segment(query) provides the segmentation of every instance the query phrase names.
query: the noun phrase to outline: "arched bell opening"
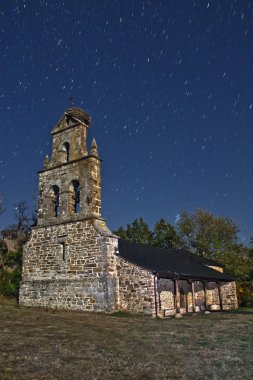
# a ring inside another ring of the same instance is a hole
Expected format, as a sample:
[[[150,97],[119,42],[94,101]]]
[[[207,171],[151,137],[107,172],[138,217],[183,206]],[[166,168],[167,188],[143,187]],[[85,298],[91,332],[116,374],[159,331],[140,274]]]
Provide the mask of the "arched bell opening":
[[[70,188],[70,212],[73,213],[80,213],[80,185],[78,181],[77,180],[73,180],[71,183]]]
[[[57,185],[53,185],[51,189],[51,213],[53,217],[58,217],[60,213],[60,190],[58,186]]]
[[[66,141],[63,145],[63,148],[65,157],[64,161],[67,162],[71,161],[70,160],[70,144],[67,142]]]

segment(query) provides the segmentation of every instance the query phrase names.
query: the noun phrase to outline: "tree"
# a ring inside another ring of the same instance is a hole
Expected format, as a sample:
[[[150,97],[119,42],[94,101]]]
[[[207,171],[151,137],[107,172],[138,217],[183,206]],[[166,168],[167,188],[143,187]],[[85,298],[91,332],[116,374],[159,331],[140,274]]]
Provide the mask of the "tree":
[[[113,232],[122,239],[127,240],[129,240],[127,234],[126,230],[124,230],[122,226],[117,230]]]
[[[155,224],[154,228],[153,239],[152,245],[163,248],[179,248],[180,246],[180,240],[175,229],[172,225],[168,223],[162,218]]]
[[[197,209],[192,214],[186,211],[182,211],[177,222],[177,231],[184,247],[185,248],[201,256],[212,259],[218,259],[238,246],[238,237],[239,229],[236,223],[229,218],[223,217],[216,217],[206,210],[201,209]]]
[[[37,190],[34,190],[32,194],[32,198],[33,202],[32,204],[31,221],[31,227],[33,227],[37,226],[37,217],[38,205],[37,201],[38,197]]]
[[[144,222],[143,218],[138,218],[140,219],[136,219],[131,223],[133,224],[128,224],[126,230],[125,230],[121,227],[114,233],[123,239],[130,240],[134,242],[144,244],[151,245],[153,240],[153,234],[150,230],[148,224]]]
[[[30,208],[27,203],[26,201],[20,201],[15,207],[14,212],[14,216],[17,223],[18,230],[21,230],[26,231],[27,229],[30,230],[30,222],[31,218],[30,213]]]
[[[17,223],[16,224],[17,233],[18,245],[21,246],[26,242],[30,234],[31,228],[31,224],[32,218],[30,214],[30,208],[27,203],[26,201],[20,201],[16,206],[14,210],[14,217]]]
[[[180,248],[181,244],[180,240],[174,227],[162,218],[156,223],[154,227],[154,231],[150,230],[148,224],[144,222],[143,218],[133,220],[132,224],[128,224],[126,229],[120,227],[115,233],[122,239],[134,241],[134,242],[143,244],[150,245],[162,248]]]

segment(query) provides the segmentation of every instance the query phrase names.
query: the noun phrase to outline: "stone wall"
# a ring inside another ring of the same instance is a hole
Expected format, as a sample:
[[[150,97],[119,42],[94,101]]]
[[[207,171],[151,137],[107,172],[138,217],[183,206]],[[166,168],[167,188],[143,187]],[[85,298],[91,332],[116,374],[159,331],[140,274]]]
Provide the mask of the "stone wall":
[[[24,251],[22,280],[20,291],[20,304],[26,306],[47,306],[53,308],[58,308],[88,310],[110,311],[117,308],[117,278],[115,270],[115,263],[116,257],[113,253],[117,244],[117,238],[109,237],[99,231],[106,228],[102,221],[96,222],[89,220],[84,220],[77,222],[45,227],[40,227],[33,230],[31,237],[25,246]]]
[[[222,306],[223,310],[229,310],[238,308],[237,293],[236,288],[236,284],[235,282],[231,282],[227,283],[228,282],[222,282],[220,286],[220,290],[222,301]]]
[[[87,155],[86,140],[86,127],[80,124],[78,125],[74,125],[74,127],[66,130],[63,128],[57,132],[53,134],[52,153],[52,157],[48,165],[49,166],[53,166],[60,165],[66,162],[66,153],[64,147],[64,143],[69,142],[70,146],[69,156],[70,160],[75,160],[84,156]]]
[[[53,309],[57,308],[62,309],[90,311],[101,311],[99,310],[107,311],[108,304],[105,301],[104,279],[97,279],[95,284],[88,278],[80,280],[75,279],[73,280],[64,280],[60,279],[56,280],[45,280],[23,281],[22,284],[20,298],[20,306],[43,307]]]
[[[151,272],[140,268],[121,258],[117,256],[117,271],[119,283],[119,304],[118,308],[129,312],[138,313],[142,313],[155,316],[155,306],[154,283],[154,277]]]

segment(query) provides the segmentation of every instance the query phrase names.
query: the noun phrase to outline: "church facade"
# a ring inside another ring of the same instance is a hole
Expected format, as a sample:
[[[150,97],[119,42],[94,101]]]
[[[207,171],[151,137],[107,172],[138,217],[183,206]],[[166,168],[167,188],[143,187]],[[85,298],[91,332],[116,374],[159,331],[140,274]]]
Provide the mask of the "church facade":
[[[37,226],[33,228],[31,236],[24,249],[22,275],[19,299],[20,305],[76,310],[110,312],[120,310],[163,317],[205,311],[233,309],[237,307],[236,285],[233,278],[223,273],[223,270],[214,263],[200,258],[184,250],[166,250],[137,244],[120,239],[110,231],[101,215],[101,191],[100,160],[96,143],[94,139],[88,152],[86,141],[87,131],[90,127],[90,115],[78,108],[70,108],[64,114],[52,131],[52,156],[45,159],[43,168],[39,172],[39,197],[38,201]]]

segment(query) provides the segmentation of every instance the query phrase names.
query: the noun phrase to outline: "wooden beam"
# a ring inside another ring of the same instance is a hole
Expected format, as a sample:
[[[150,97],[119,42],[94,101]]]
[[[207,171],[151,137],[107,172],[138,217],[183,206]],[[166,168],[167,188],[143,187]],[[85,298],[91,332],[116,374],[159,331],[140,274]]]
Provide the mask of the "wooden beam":
[[[190,280],[191,289],[192,297],[192,310],[194,314],[196,311],[195,296],[194,281]]]
[[[154,290],[155,306],[155,316],[158,317],[158,305],[159,295],[157,289],[157,277],[158,276],[154,275]],[[159,310],[160,312],[160,307]]]
[[[204,293],[205,308],[205,311],[208,311],[207,296],[207,285],[206,281],[203,281]]]
[[[220,306],[220,310],[223,311],[223,307],[221,294],[220,283],[219,282],[217,283],[218,287],[219,300]]]
[[[178,280],[176,279],[174,280],[175,294],[175,299],[176,313],[179,314],[180,314],[180,295],[179,291]]]

